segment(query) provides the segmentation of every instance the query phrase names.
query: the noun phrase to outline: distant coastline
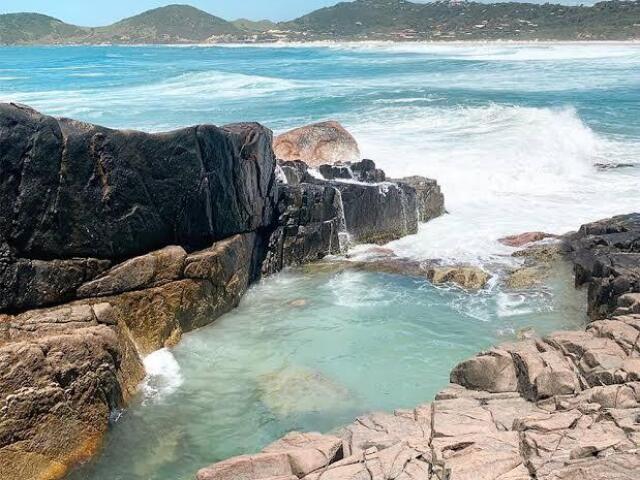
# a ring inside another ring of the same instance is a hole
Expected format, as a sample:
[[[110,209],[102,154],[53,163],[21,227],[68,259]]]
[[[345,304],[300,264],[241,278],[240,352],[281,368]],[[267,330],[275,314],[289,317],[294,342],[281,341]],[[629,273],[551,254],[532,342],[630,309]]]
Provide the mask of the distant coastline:
[[[627,40],[515,40],[505,39],[483,40],[416,40],[410,41],[404,40],[331,40],[301,41],[258,42],[214,43],[152,43],[130,44],[106,43],[32,44],[16,44],[12,45],[0,44],[0,48],[29,48],[38,47],[42,48],[93,47],[99,48],[104,47],[142,48],[146,47],[169,48],[191,48],[195,47],[206,48],[245,48],[249,47],[262,48],[298,48],[344,46],[367,46],[376,47],[408,45],[407,46],[449,45],[454,46],[493,46],[497,45],[524,46],[538,45],[543,46],[572,45],[580,46],[595,45],[640,45],[640,38]]]
[[[104,27],[85,27],[69,24],[59,19],[36,13],[13,13],[0,15],[0,45],[165,45],[286,44],[326,42],[469,42],[522,41],[526,42],[609,41],[640,41],[640,3],[636,0],[608,0],[589,6],[572,6],[556,4],[512,3],[482,3],[453,0],[418,4],[403,0],[355,0],[320,9],[290,21],[275,23],[267,20],[255,21],[243,19],[229,21],[187,5],[171,5],[151,10]]]

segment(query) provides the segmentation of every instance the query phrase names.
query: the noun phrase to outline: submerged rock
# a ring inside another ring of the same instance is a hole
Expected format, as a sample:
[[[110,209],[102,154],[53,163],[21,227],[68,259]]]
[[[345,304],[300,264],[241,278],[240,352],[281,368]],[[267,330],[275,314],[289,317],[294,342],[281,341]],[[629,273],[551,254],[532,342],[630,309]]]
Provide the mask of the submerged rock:
[[[296,413],[313,412],[334,408],[344,407],[350,398],[348,389],[336,383],[319,372],[301,367],[292,367],[262,375],[259,379],[260,400],[272,411],[277,415],[283,417]]]
[[[548,276],[551,270],[545,266],[537,265],[535,266],[527,266],[511,271],[508,275],[504,283],[507,288],[515,290],[527,289],[542,284]]]
[[[478,267],[472,266],[433,266],[428,269],[427,276],[434,284],[439,284],[452,283],[466,289],[476,290],[484,288],[492,276],[490,274]]]
[[[357,161],[360,157],[360,153],[357,142],[349,132],[336,121],[326,121],[297,128],[279,135],[274,139],[273,146],[276,156],[284,161],[301,160],[311,167],[316,167],[323,164],[330,164],[341,162]]]

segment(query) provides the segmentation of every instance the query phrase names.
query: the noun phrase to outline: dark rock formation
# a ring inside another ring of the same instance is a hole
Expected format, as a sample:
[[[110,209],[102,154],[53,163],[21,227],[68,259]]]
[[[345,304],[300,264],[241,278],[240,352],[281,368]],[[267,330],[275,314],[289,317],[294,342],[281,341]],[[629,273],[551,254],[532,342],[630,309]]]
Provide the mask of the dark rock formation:
[[[410,177],[406,177],[396,181],[410,186],[416,191],[418,208],[418,221],[424,223],[441,216],[446,213],[445,207],[444,196],[436,180],[426,178],[419,176],[414,176]]]
[[[298,185],[301,183],[306,182],[306,178],[308,171],[308,166],[303,162],[299,160],[291,161],[284,161],[280,160],[278,163],[284,174],[288,184],[291,185]]]
[[[277,207],[278,218],[276,227],[268,240],[267,252],[263,267],[263,273],[267,274],[276,272],[287,266],[299,265],[320,259],[329,254],[341,253],[340,234],[344,232],[344,216],[340,191],[328,185],[299,184],[301,185],[285,185],[280,188],[280,196]]]
[[[353,162],[319,165],[318,170],[323,177],[328,180],[337,179],[348,179],[368,183],[378,183],[386,181],[386,176],[383,170],[376,168],[375,163],[371,160],[365,159],[358,162]]]
[[[107,260],[87,259],[53,260],[49,261],[4,257],[0,261],[0,311],[17,311],[65,302],[73,299],[77,288],[90,279],[94,278],[109,267],[111,262]]]
[[[597,319],[611,314],[619,307],[624,307],[622,299],[626,294],[640,292],[640,213],[635,213],[603,220],[582,226],[578,232],[567,237],[566,246],[575,265],[576,279],[576,286],[588,285],[588,309],[591,317]]]
[[[0,229],[18,257],[34,259],[63,259],[75,257],[126,258],[168,245],[203,246],[238,233],[255,230],[270,224],[276,197],[274,166],[275,162],[271,149],[271,132],[257,124],[232,125],[222,128],[206,125],[160,134],[112,130],[67,119],[56,119],[42,115],[26,107],[0,103]]]
[[[410,234],[416,234],[418,228],[417,199],[415,190],[407,185],[391,183],[373,184],[361,184],[336,182],[335,186],[342,194],[346,227],[351,239],[357,243],[374,243],[383,244]]]
[[[304,181],[311,183],[329,184],[341,191],[343,200],[346,226],[352,240],[357,243],[385,243],[417,232],[419,222],[427,222],[445,213],[444,198],[436,181],[417,176],[385,182],[386,175],[382,170],[378,169],[373,161],[365,159],[359,162],[319,166],[319,171],[327,180],[320,180],[306,172],[302,174]]]

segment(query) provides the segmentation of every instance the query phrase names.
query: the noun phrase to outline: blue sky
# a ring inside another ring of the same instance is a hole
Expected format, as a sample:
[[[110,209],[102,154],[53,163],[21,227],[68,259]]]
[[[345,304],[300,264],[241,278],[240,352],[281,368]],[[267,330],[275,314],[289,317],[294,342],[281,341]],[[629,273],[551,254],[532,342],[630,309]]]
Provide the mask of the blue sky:
[[[335,4],[340,0],[136,0],[109,0],[105,3],[96,4],[86,0],[0,0],[0,13],[23,12],[37,12],[47,14],[61,19],[69,23],[86,26],[94,26],[105,25],[148,9],[166,5],[172,3],[187,3],[213,14],[228,19],[234,19],[243,17],[255,20],[266,18],[273,20],[289,20],[321,7]],[[564,0],[557,3],[564,3],[575,4],[580,2],[573,0]]]

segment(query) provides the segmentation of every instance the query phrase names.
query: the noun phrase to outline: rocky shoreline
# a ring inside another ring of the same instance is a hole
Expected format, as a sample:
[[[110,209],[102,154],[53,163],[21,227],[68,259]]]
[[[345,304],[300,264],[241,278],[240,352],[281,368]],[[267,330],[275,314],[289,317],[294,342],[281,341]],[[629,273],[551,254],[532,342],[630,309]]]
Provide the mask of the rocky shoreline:
[[[203,327],[235,308],[251,283],[289,267],[314,263],[359,243],[384,243],[417,232],[418,224],[445,214],[444,198],[436,181],[420,177],[392,180],[370,160],[360,160],[356,142],[336,124],[313,125],[285,134],[291,158],[276,158],[271,131],[258,124],[203,125],[160,134],[113,130],[72,120],[45,116],[25,106],[0,103],[0,478],[54,480],[98,452],[112,413],[127,406],[145,375],[142,357],[159,349],[177,344],[184,333]],[[557,333],[494,347],[458,365],[451,373],[451,385],[437,395],[435,401],[412,410],[370,414],[332,434],[292,432],[260,453],[233,458],[200,470],[197,480],[342,480],[347,479],[502,480],[637,479],[640,472],[640,213],[590,223],[552,245],[535,246],[520,253],[528,262],[509,277],[516,289],[549,269],[549,258],[567,258],[575,267],[577,287],[587,287],[590,322],[585,331]],[[435,283],[454,282],[471,289],[482,288],[490,278],[479,269],[399,259],[380,247],[378,257],[366,261],[330,262],[330,268],[353,268],[423,276]],[[504,240],[517,247],[548,236],[537,232]],[[307,156],[312,167],[295,156]]]
[[[0,371],[0,477],[18,480],[62,478],[71,467],[95,454],[108,427],[111,413],[127,406],[145,375],[142,356],[180,341],[182,334],[209,324],[236,306],[251,283],[290,266],[305,264],[342,251],[351,243],[384,242],[417,232],[418,224],[444,213],[444,199],[436,182],[422,177],[389,182],[370,160],[342,164],[343,176],[338,179],[309,170],[303,162],[276,161],[271,131],[258,124],[202,125],[160,134],[113,130],[72,120],[48,117],[22,105],[0,103]]]
[[[640,478],[640,253],[640,214],[631,214],[584,225],[578,232],[565,236],[556,251],[574,262],[577,286],[587,285],[590,322],[584,331],[557,332],[542,338],[532,336],[521,341],[497,346],[458,365],[451,373],[451,385],[439,393],[433,402],[410,410],[370,414],[331,434],[293,432],[267,447],[259,454],[236,457],[199,470],[197,480],[219,480],[235,478],[250,480],[382,480],[386,479],[419,480],[629,480]]]

